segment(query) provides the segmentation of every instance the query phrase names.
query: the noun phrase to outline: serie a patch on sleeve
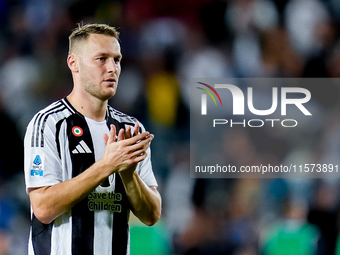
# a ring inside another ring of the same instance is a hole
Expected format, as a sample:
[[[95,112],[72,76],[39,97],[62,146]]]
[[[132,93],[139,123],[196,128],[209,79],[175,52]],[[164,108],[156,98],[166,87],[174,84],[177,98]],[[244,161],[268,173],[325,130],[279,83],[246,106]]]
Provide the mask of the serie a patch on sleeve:
[[[43,176],[44,174],[44,155],[40,154],[33,154],[32,157],[33,160],[31,164],[31,176]]]

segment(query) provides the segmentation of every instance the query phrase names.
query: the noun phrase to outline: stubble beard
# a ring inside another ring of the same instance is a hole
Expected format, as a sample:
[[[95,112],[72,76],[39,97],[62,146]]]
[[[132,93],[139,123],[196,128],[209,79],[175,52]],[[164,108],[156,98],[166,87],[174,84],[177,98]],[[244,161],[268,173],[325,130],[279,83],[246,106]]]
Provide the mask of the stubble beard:
[[[86,84],[84,87],[84,88],[86,92],[87,93],[93,97],[97,98],[103,101],[109,100],[109,99],[115,95],[116,91],[113,92],[109,94],[110,93],[105,93],[103,90],[99,89],[99,86],[94,84]]]
[[[84,91],[92,97],[96,98],[102,101],[104,101],[108,100],[113,97],[116,93],[116,87],[112,93],[104,93],[106,92],[102,89],[101,88],[101,84],[97,84],[93,82],[90,81],[93,80],[92,77],[85,76],[87,77],[83,77],[82,81],[81,81]]]

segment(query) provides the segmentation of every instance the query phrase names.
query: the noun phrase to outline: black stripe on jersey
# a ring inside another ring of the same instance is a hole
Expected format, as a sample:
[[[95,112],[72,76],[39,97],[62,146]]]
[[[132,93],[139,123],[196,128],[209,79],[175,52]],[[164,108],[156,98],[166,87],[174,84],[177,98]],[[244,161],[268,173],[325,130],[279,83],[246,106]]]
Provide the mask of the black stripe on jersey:
[[[84,117],[78,114],[73,114],[66,119],[67,125],[67,134],[69,142],[69,150],[72,163],[72,178],[75,177],[90,167],[95,161],[94,153],[84,153],[73,154],[72,152],[81,141],[85,142],[92,152],[94,151],[94,148],[89,128]],[[94,233],[94,211],[90,211],[88,207],[88,198],[86,197],[72,208],[72,255],[93,255]],[[83,134],[80,136],[75,136],[72,131],[73,126],[78,126],[83,130]]]
[[[57,113],[66,109],[66,107],[59,101],[58,101],[55,106],[48,110],[42,113],[39,113],[36,118],[34,124],[32,135],[32,139],[31,146],[34,147],[39,147],[39,131],[40,133],[40,147],[44,147],[44,130],[47,119],[51,114]],[[35,137],[35,146],[34,143],[34,132],[36,132]]]
[[[60,101],[58,101],[51,105],[52,108],[47,110],[43,112],[38,113],[34,121],[32,132],[31,145],[31,147],[38,147],[37,142],[38,144],[38,138],[39,130],[38,128],[40,124],[37,123],[40,123],[41,118],[44,114],[48,113],[56,108],[61,106]],[[34,135],[36,132],[36,145],[34,145]]]
[[[118,123],[121,125],[118,130],[117,124],[116,127],[117,132],[118,132],[120,128],[124,128],[125,125],[129,125],[133,127],[134,127],[135,124],[138,123],[138,120],[135,118],[120,112],[116,110],[110,106],[108,106],[108,109],[110,113],[109,117],[114,121]],[[115,116],[121,117],[123,121],[119,122],[120,121],[115,120]],[[140,126],[139,131],[139,133],[142,133],[142,129]],[[111,124],[116,124],[114,123],[113,123]],[[110,127],[109,128],[110,130]]]
[[[41,143],[40,147],[44,147],[44,131],[46,122],[48,117],[52,114],[60,112],[66,109],[66,107],[62,107],[64,108],[61,108],[53,112],[52,112],[48,115],[46,115],[42,123],[41,132],[40,145]]]
[[[61,100],[61,101],[70,111],[71,112],[74,114],[74,113],[78,113],[77,112],[73,107],[68,101],[66,97],[62,99]]]
[[[34,121],[32,134],[31,141],[31,147],[35,147],[34,144],[34,138],[35,128],[38,117],[40,114],[40,112],[35,119]]]
[[[63,107],[59,100],[55,106],[44,112],[40,113],[39,114],[36,119],[37,122],[36,125],[33,130],[37,129],[36,130],[35,141],[35,147],[39,147],[39,132],[41,129],[40,130],[41,121],[44,116],[49,116],[52,112],[58,108]],[[43,139],[42,137],[41,139]]]
[[[51,238],[52,232],[53,222],[46,224],[41,223],[35,216],[33,213],[31,226],[32,230],[32,242],[34,253],[36,255],[44,255],[51,254]]]
[[[61,159],[60,143],[60,141],[59,136],[62,123],[67,119],[65,118],[57,122],[56,127],[56,142],[58,154],[60,159]]]
[[[112,251],[114,255],[126,255],[128,243],[129,229],[128,222],[130,210],[130,204],[128,200],[122,180],[119,174],[115,174],[115,193],[119,193],[122,194],[122,199],[120,203],[122,207],[122,212],[114,212],[113,220],[112,237]],[[121,123],[111,117],[107,117],[107,123],[109,128],[111,124],[115,124],[116,130],[125,129],[124,123]],[[133,123],[128,123],[129,125],[133,125]],[[101,185],[105,185],[104,183]]]
[[[128,223],[130,210],[130,204],[126,194],[124,185],[120,176],[120,175],[115,173],[115,193],[122,193],[122,199],[120,203],[122,207],[122,212],[114,212],[113,220],[112,237],[112,254],[117,255],[126,255],[128,244],[129,231],[129,227]]]
[[[116,116],[124,118],[127,120],[131,121],[132,123],[137,122],[137,119],[133,117],[123,113],[117,110],[110,106],[108,106],[108,109],[110,113],[110,116],[114,118],[114,116]]]

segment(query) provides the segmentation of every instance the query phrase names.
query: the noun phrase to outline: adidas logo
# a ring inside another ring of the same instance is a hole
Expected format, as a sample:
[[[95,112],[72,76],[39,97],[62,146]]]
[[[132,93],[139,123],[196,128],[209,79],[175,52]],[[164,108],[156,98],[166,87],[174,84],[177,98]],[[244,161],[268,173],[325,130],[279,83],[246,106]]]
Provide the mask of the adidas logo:
[[[73,154],[84,153],[92,153],[92,152],[85,142],[83,141],[84,140],[80,141],[78,145],[76,147],[72,152]]]

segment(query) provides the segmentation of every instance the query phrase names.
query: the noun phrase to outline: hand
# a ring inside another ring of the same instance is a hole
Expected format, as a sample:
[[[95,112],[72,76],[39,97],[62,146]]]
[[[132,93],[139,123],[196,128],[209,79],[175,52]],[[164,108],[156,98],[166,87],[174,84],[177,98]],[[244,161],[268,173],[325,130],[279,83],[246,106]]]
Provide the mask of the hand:
[[[107,145],[105,150],[102,159],[105,163],[110,166],[111,173],[124,171],[132,168],[134,172],[137,163],[145,159],[147,155],[146,151],[150,146],[150,144],[154,136],[148,132],[143,132],[142,134],[138,134],[139,128],[139,124],[136,124],[132,135],[131,131],[131,127],[129,125],[124,133],[124,129],[119,130],[117,142],[116,139],[116,129],[114,125],[111,125],[110,133],[109,136],[105,134],[104,137],[105,144]]]
[[[139,129],[140,128],[138,123],[136,123],[134,127],[134,130],[132,136],[131,133],[131,126],[127,126],[125,134],[125,139],[133,137],[138,135]],[[151,138],[151,140],[154,138],[154,135],[153,134],[149,134],[149,135]],[[151,141],[150,141],[149,146],[151,143]]]
[[[127,126],[125,133],[125,139],[129,139],[130,138],[138,135],[139,129],[139,125],[137,122],[134,127],[133,133],[132,134],[131,127],[132,126]],[[123,178],[122,174],[126,175],[125,176],[125,177],[131,174],[135,171],[137,164],[138,163],[133,163],[135,164],[132,164],[128,171],[126,169],[124,172],[120,172],[120,173]],[[153,137],[154,139],[154,135],[152,134],[149,135],[152,141]],[[151,143],[151,140],[147,146],[150,147]],[[123,137],[118,137],[118,141],[119,140]],[[137,141],[137,143],[139,142],[141,141]]]

